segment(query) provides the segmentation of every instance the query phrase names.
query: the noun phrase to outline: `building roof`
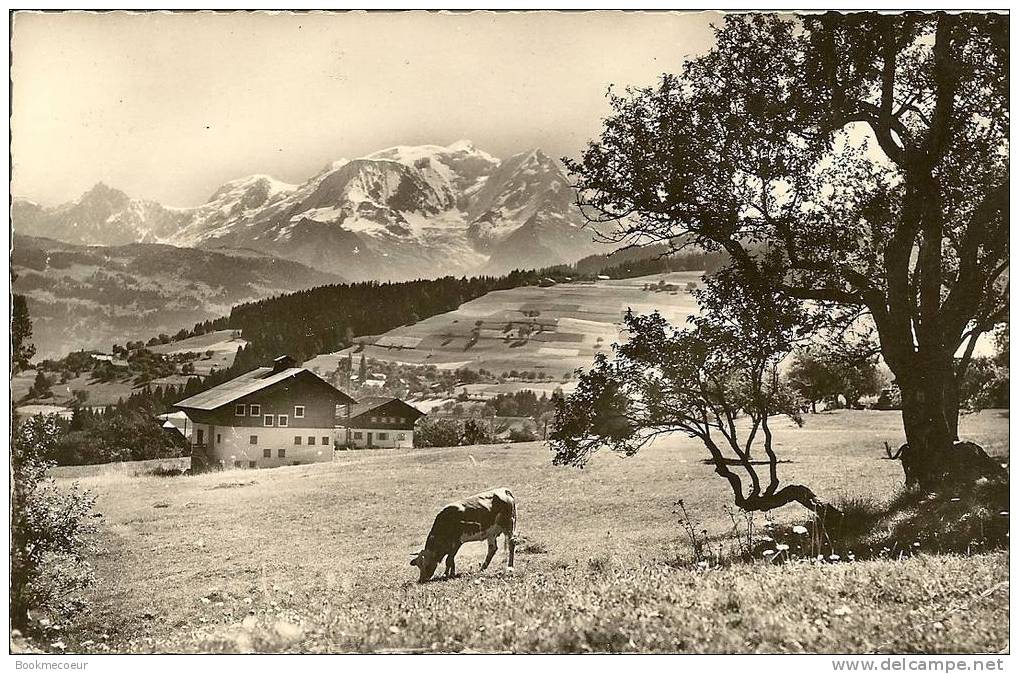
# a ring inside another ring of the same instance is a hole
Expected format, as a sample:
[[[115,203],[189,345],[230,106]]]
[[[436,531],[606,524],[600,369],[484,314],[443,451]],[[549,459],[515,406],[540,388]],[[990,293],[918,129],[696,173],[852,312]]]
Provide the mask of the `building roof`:
[[[424,413],[398,398],[392,397],[369,397],[363,399],[351,407],[350,414],[351,419],[368,413],[384,406],[394,401],[414,412],[419,416],[424,416]]]
[[[243,374],[231,380],[176,403],[176,408],[212,411],[243,397],[270,387],[285,380],[307,373],[335,391],[339,397],[350,398],[346,394],[336,389],[306,368],[302,367],[291,367],[275,372],[273,367],[262,367]]]

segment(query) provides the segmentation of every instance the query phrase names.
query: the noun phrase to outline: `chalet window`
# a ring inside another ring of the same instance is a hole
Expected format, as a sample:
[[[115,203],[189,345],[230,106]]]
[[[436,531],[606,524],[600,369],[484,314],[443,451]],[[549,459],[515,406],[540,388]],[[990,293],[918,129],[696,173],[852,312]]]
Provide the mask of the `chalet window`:
[[[284,448],[280,448],[279,450],[278,448],[278,458],[285,458],[286,456],[286,451]]]
[[[255,417],[261,416],[260,404],[251,404],[249,407],[250,416]]]
[[[246,416],[246,405],[242,404],[236,404],[235,407],[235,416]]]
[[[305,418],[305,406],[299,405],[294,407],[294,418]]]
[[[249,436],[249,444],[253,445],[257,445],[258,443],[258,436],[256,435],[253,435]]]
[[[322,436],[321,440],[322,440],[321,444],[324,445],[328,445],[329,443],[329,438],[326,436]]]
[[[315,436],[308,436],[307,438],[307,442],[308,446],[315,445]]]
[[[383,441],[384,441],[388,439],[388,434],[386,433],[378,433],[378,440]]]
[[[217,432],[216,439],[216,444],[221,444],[221,434],[218,434]]]
[[[353,434],[353,438],[359,440],[363,438],[363,433],[360,431],[355,431]]]
[[[378,423],[378,417],[374,416],[373,415],[370,419],[370,422],[373,423]]]
[[[277,425],[280,427],[287,427],[289,424],[289,420],[288,415],[278,415],[277,420]]]
[[[406,440],[406,434],[404,433],[400,433],[397,435],[397,439],[402,441],[405,440]]]
[[[256,468],[257,466],[257,462],[252,460],[253,461],[249,461],[249,468]]]
[[[271,414],[267,414],[263,416],[263,425],[266,427],[272,427],[274,423],[274,416]]]
[[[263,458],[271,458],[272,456],[272,451],[270,448],[266,448],[264,449],[263,450]]]
[[[294,445],[301,445],[302,443],[302,437],[300,436],[295,436],[294,439]]]
[[[398,421],[401,425],[406,423],[406,419],[404,417],[400,417],[398,420]]]

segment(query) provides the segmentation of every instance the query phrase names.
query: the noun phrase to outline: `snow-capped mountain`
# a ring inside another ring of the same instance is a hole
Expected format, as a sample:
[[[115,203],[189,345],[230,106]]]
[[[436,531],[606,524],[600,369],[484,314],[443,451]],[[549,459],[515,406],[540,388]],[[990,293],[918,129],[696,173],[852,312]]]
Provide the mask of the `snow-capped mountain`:
[[[404,279],[452,274],[493,273],[574,261],[594,252],[604,252],[574,204],[574,193],[556,162],[537,149],[500,160],[463,140],[448,146],[396,146],[356,159],[334,161],[301,185],[291,185],[261,174],[234,180],[217,189],[204,205],[187,209],[169,208],[134,199],[100,184],[76,202],[50,209],[17,199],[12,210],[16,232],[49,237],[74,243],[114,245],[130,242],[160,242],[180,246],[210,248],[249,248],[296,261],[352,279]]]
[[[100,182],[76,200],[53,208],[44,208],[33,202],[15,198],[12,204],[12,221],[17,232],[45,237],[82,245],[119,245],[144,242],[155,242],[172,235],[179,229],[182,212],[166,208],[154,201],[131,199],[124,193]]]

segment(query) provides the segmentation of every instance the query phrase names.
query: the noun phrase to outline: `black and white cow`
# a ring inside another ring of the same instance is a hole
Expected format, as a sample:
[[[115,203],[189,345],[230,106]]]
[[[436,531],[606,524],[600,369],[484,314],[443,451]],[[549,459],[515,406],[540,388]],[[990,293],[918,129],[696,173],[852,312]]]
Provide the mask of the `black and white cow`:
[[[455,573],[455,556],[464,542],[488,540],[488,553],[481,570],[487,569],[498,549],[497,542],[498,535],[505,535],[508,554],[508,570],[513,571],[515,541],[514,532],[516,521],[516,505],[514,497],[507,488],[499,488],[477,494],[466,499],[445,506],[436,517],[423,550],[413,555],[410,564],[419,568],[420,574],[419,582],[425,582],[432,577],[439,562],[446,557],[445,577],[452,577]]]

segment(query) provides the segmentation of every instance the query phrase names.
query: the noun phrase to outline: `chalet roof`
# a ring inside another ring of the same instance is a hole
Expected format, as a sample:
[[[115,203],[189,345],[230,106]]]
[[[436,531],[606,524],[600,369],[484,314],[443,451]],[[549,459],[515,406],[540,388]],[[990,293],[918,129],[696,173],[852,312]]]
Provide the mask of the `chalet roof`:
[[[250,394],[267,388],[306,372],[328,386],[333,387],[306,368],[300,367],[293,367],[274,372],[272,367],[262,367],[243,374],[231,380],[176,403],[175,407],[185,409],[214,410]],[[339,397],[347,398],[346,394],[334,389]]]
[[[411,406],[398,398],[392,397],[369,397],[363,399],[351,407],[350,418],[354,418],[368,413],[390,403],[395,401],[407,408],[418,416],[424,416],[424,413]]]

